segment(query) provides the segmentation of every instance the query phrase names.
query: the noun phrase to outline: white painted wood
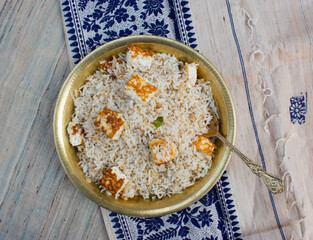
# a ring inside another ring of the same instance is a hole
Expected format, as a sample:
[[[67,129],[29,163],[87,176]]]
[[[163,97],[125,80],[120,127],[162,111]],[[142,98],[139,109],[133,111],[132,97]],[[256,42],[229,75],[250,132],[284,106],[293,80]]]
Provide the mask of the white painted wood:
[[[59,1],[29,1],[5,0],[0,2],[0,113],[0,185],[0,239],[108,239],[99,207],[81,194],[68,179],[59,162],[53,142],[52,121],[55,100],[62,83],[71,69],[66,47]],[[280,176],[284,175],[290,187],[286,194],[273,196],[287,239],[293,237],[307,239],[313,238],[311,230],[312,220],[312,180],[313,165],[311,160],[312,152],[312,116],[312,82],[313,4],[310,0],[294,1],[280,1],[232,0],[231,5],[235,26],[245,64],[256,124],[268,170]],[[260,163],[259,156],[249,112],[239,58],[233,36],[225,1],[211,0],[190,1],[197,36],[201,51],[221,72],[231,91],[237,113],[237,135],[236,146]],[[280,237],[267,191],[261,182],[249,172],[236,157],[233,157],[228,168],[242,232],[246,239],[279,239]],[[291,125],[289,117],[289,97],[298,95],[304,91],[308,92],[308,111],[305,125]],[[258,90],[262,82],[273,91],[263,104],[264,98]],[[261,55],[255,60],[251,59],[251,54],[257,45],[264,54],[264,61],[260,63]],[[253,35],[247,25],[248,15],[254,20]],[[266,129],[267,114],[272,116]],[[284,138],[289,139],[284,145]],[[299,138],[303,143],[299,144]]]
[[[0,154],[1,158],[0,177],[1,184],[0,199],[0,239],[107,239],[107,236],[99,207],[81,194],[68,179],[63,170],[57,156],[53,142],[52,121],[54,106],[57,95],[63,81],[70,70],[68,57],[65,44],[59,1],[30,1],[1,1],[0,26],[0,70],[1,74],[0,109]]]

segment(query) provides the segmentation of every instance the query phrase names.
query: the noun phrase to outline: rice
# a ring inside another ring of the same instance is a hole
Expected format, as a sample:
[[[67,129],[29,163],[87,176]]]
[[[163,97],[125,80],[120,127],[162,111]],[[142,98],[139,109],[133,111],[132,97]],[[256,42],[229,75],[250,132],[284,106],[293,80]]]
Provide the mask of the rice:
[[[88,77],[85,85],[79,89],[75,90],[72,95],[74,101],[75,109],[71,122],[79,123],[84,132],[82,144],[77,147],[78,151],[79,163],[88,181],[97,183],[103,190],[107,190],[98,183],[109,168],[117,166],[129,181],[119,196],[125,199],[139,196],[144,198],[155,197],[160,198],[181,192],[189,186],[193,185],[196,180],[206,175],[211,166],[212,157],[197,151],[193,143],[198,135],[206,133],[211,116],[207,106],[212,106],[213,102],[211,90],[209,82],[199,78],[192,88],[186,87],[186,73],[184,69],[185,63],[181,62],[174,56],[167,54],[155,53],[153,62],[148,70],[133,67],[126,60],[126,54],[120,54],[109,62],[112,66],[106,71],[99,69],[92,75]],[[117,140],[112,140],[101,131],[94,123],[100,111],[106,107],[122,115],[125,121],[124,129],[120,136]],[[144,77],[148,82],[157,87],[157,91],[148,102],[139,103],[131,99],[124,91],[126,83],[135,73]],[[177,147],[177,154],[175,158],[167,163],[159,165],[154,164],[149,142],[156,139],[167,139],[174,142]],[[164,120],[161,127],[156,128],[153,123],[161,116]],[[105,61],[101,63],[109,63]]]

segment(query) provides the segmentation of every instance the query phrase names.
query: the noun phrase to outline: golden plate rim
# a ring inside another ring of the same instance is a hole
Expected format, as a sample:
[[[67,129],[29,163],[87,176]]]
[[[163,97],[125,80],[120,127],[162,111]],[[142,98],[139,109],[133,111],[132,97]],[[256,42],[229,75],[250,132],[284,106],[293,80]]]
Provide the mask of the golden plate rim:
[[[138,43],[142,43],[151,44],[156,43],[178,48],[191,53],[201,61],[205,66],[209,68],[217,79],[223,93],[223,97],[226,105],[228,116],[228,125],[227,138],[232,144],[235,141],[236,125],[235,111],[229,90],[228,89],[225,82],[213,64],[201,54],[192,48],[178,41],[163,37],[148,35],[138,35],[136,36],[130,36],[117,39],[104,44],[97,48],[87,55],[74,67],[65,80],[59,92],[55,105],[53,121],[53,129],[54,141],[57,153],[62,166],[66,174],[70,180],[84,195],[97,204],[109,210],[117,213],[135,217],[152,217],[161,216],[184,209],[201,198],[209,191],[213,188],[224,172],[229,162],[231,154],[229,148],[225,147],[224,153],[220,164],[213,174],[203,186],[201,186],[195,194],[176,203],[169,206],[165,205],[159,208],[153,209],[132,208],[127,207],[127,201],[121,200],[103,200],[99,195],[91,191],[89,187],[86,187],[86,183],[82,182],[71,168],[69,159],[66,159],[66,151],[64,147],[64,143],[65,139],[62,136],[62,128],[65,128],[62,124],[62,113],[63,109],[59,106],[65,102],[64,95],[64,89],[70,84],[70,80],[78,69],[92,58],[92,56],[100,53],[105,49],[111,46],[118,46],[123,44]],[[124,201],[126,204],[115,204],[114,201]],[[182,193],[173,195],[180,195],[184,194],[185,190]],[[155,200],[159,202],[163,200]]]

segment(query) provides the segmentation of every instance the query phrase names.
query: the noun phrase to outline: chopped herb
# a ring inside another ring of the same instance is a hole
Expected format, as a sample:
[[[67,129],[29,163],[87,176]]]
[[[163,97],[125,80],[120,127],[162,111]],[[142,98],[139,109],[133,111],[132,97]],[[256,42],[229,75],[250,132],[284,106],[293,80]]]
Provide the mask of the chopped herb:
[[[163,117],[161,116],[157,118],[154,122],[155,123],[153,123],[156,128],[158,128],[162,125],[163,121]]]
[[[105,71],[101,73],[104,75],[106,75],[109,74]]]

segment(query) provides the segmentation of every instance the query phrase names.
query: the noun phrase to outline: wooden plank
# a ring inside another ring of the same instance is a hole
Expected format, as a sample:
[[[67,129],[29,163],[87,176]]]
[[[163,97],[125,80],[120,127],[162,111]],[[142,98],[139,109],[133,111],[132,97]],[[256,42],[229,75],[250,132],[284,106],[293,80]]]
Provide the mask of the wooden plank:
[[[7,1],[1,3],[1,49],[1,59],[0,70],[1,74],[0,113],[0,129],[1,133],[0,140],[1,165],[0,172],[2,189],[0,193],[1,206],[0,211],[0,239],[107,239],[103,222],[98,206],[86,198],[74,187],[65,174],[58,159],[53,142],[52,122],[54,106],[57,95],[63,81],[70,71],[68,55],[66,49],[60,10],[58,1],[47,1],[43,2],[33,1]]]
[[[0,2],[0,70],[1,74],[0,109],[0,183],[2,187],[0,193],[0,239],[108,239],[98,206],[87,199],[70,183],[60,164],[54,147],[52,129],[52,119],[55,100],[62,83],[70,70],[64,36],[59,1],[26,1],[9,0]],[[313,197],[307,183],[313,167],[309,160],[312,155],[312,140],[309,134],[312,123],[312,116],[307,114],[306,125],[291,125],[289,117],[289,98],[306,91],[310,97],[312,86],[313,24],[312,3],[307,0],[298,1],[294,3],[283,1],[235,1],[230,1],[239,42],[245,63],[256,124],[266,163],[269,170],[281,176],[285,173],[290,186],[286,195],[274,196],[278,213],[282,218],[281,223],[288,239],[292,235],[309,239],[313,237],[310,231],[313,222],[311,214],[313,205],[309,203]],[[190,1],[201,52],[210,59],[222,74],[230,89],[237,112],[237,136],[236,145],[252,158],[260,162],[260,158],[251,122],[246,96],[239,58],[233,37],[229,18],[225,1],[210,1]],[[268,194],[262,183],[247,170],[236,157],[233,157],[228,168],[243,234],[246,239],[264,239],[280,237]],[[254,46],[259,46],[264,54],[265,60],[260,64],[260,55],[257,60],[250,60]],[[272,89],[272,95],[266,98],[257,91],[261,86],[262,81],[265,86]],[[247,14],[251,17],[260,19],[255,24],[252,37]],[[308,101],[308,113],[312,111],[312,104]],[[306,144],[299,144],[298,138],[302,140]],[[266,125],[269,116],[274,116]]]

